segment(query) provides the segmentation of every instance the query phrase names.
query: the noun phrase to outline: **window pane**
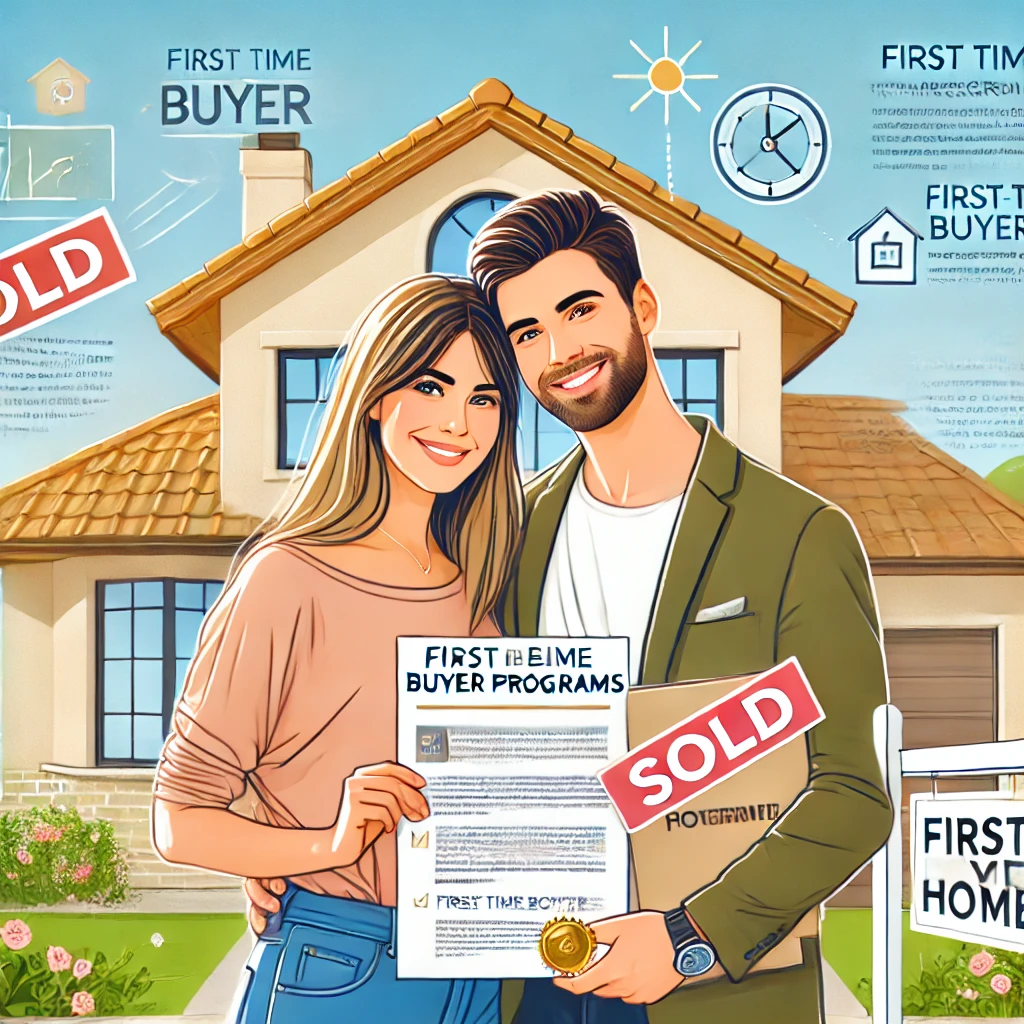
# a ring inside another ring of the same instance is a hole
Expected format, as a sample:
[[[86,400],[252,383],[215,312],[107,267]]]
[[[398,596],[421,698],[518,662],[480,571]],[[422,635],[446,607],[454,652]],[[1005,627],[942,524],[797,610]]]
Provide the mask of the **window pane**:
[[[695,400],[716,401],[718,392],[717,379],[717,360],[711,359],[688,359],[686,371],[687,399],[691,401]]]
[[[325,403],[319,402],[312,408],[309,421],[307,440],[304,449],[301,454],[301,457],[304,461],[308,457],[312,450],[326,407]]]
[[[103,757],[109,759],[129,759],[131,755],[131,717],[127,715],[105,715],[103,729]]]
[[[181,608],[199,610],[204,610],[203,600],[204,596],[202,583],[180,583],[175,584],[175,608]]]
[[[223,587],[222,582],[209,582],[205,584],[205,597],[204,610],[208,610],[219,595]]]
[[[330,371],[332,360],[332,355],[317,358],[318,385],[317,394],[318,401],[325,401],[328,394],[328,387],[331,382],[330,377]]]
[[[508,197],[491,198],[486,196],[475,196],[469,198],[449,213],[438,229],[430,257],[429,271],[433,272],[466,275],[469,245],[472,239],[492,216],[511,201]]]
[[[287,405],[285,426],[286,434],[286,443],[285,450],[289,466],[293,466],[300,461],[300,452],[304,456],[309,449],[309,444],[302,448],[304,435],[312,413],[314,409],[314,403],[299,402]]]
[[[136,715],[134,719],[134,759],[139,760],[156,761],[159,757],[164,738],[162,720],[161,716]]]
[[[181,696],[188,667],[190,663],[190,659],[186,658],[180,658],[176,660],[175,700],[175,701]]]
[[[163,708],[163,660],[136,660],[133,667],[134,677],[134,712],[162,714]]]
[[[719,426],[717,404],[714,403],[691,402],[687,404],[687,412],[702,414],[709,417]]]
[[[289,400],[295,399],[313,401],[316,396],[316,364],[313,359],[290,356],[285,356],[284,363],[285,385],[285,397]]]
[[[521,383],[520,391],[519,428],[518,432],[521,445],[521,465],[524,470],[537,470],[535,450],[536,424],[538,405],[531,393]]]
[[[126,658],[131,657],[131,621],[132,611],[121,611],[111,612],[104,612],[104,658]]]
[[[134,648],[133,653],[136,658],[161,658],[163,654],[163,610],[158,610],[134,611]]]
[[[104,585],[104,607],[108,609],[121,608],[130,608],[131,604],[131,583],[118,583]]]
[[[671,398],[677,401],[682,398],[682,370],[683,360],[675,358],[657,357],[657,364],[664,379]]]
[[[195,651],[199,630],[203,617],[203,612],[182,611],[175,611],[175,651],[176,657],[191,658]]]
[[[105,661],[103,667],[104,712],[131,712],[131,661],[124,661]]]
[[[134,583],[134,608],[162,608],[164,604],[164,586],[162,581],[147,581]]]

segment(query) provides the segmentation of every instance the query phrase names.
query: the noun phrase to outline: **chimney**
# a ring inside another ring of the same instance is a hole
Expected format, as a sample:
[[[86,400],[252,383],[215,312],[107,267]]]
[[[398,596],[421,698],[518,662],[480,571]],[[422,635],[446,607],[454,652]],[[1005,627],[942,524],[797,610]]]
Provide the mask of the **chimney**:
[[[311,159],[309,152],[300,148],[300,133],[263,133],[245,137],[240,152],[240,170],[243,180],[242,203],[242,238],[258,229],[286,210],[301,203],[312,192]]]

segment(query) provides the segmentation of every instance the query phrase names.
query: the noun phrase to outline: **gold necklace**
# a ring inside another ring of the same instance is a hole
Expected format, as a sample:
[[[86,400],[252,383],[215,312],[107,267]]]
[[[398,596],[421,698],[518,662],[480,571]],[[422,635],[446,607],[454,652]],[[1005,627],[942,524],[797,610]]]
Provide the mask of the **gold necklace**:
[[[400,547],[410,555],[422,572],[426,575],[431,571],[431,558],[429,548],[429,540],[427,540],[426,548],[427,552],[427,564],[425,568],[423,564],[411,550],[385,530],[382,526],[378,526],[378,530],[394,543]]]

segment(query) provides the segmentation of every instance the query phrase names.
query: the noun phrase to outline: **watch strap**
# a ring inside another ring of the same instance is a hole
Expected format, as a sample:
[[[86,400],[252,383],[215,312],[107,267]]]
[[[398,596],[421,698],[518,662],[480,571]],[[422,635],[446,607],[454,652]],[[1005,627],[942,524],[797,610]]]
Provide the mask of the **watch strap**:
[[[680,907],[664,913],[665,923],[674,949],[678,950],[688,943],[700,936],[690,921],[684,907]]]

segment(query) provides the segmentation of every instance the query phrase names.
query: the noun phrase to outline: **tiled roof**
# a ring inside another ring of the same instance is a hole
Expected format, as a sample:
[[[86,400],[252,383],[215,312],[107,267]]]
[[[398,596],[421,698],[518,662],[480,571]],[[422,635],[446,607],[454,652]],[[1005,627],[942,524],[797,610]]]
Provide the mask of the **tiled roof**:
[[[1024,559],[1024,508],[914,431],[898,413],[907,410],[904,403],[873,398],[783,394],[783,473],[846,510],[853,519],[871,559]]]
[[[943,561],[1024,559],[1024,508],[915,432],[897,413],[907,410],[902,402],[847,396],[817,396],[783,393],[783,473],[841,507],[851,515],[871,560]],[[216,394],[169,411],[0,489],[0,562],[85,553],[105,543],[125,552],[158,542],[162,551],[219,542],[229,551],[260,524],[256,517],[223,515],[219,485],[220,403]]]
[[[805,271],[679,196],[671,194],[651,178],[618,160],[614,155],[575,135],[571,129],[518,99],[504,83],[489,78],[475,87],[468,97],[354,167],[341,178],[320,189],[226,251],[208,261],[200,270],[149,300],[147,304],[163,333],[206,374],[219,380],[219,299],[418,173],[488,130],[495,130],[614,201],[781,300],[783,304],[783,382],[792,378],[845,331],[857,303],[814,279]]]
[[[27,477],[0,488],[0,561],[34,550],[62,548],[69,543],[95,545],[99,542],[129,543],[173,541],[241,540],[260,522],[252,516],[224,516],[219,492],[219,395],[215,394],[169,411],[78,452]]]

